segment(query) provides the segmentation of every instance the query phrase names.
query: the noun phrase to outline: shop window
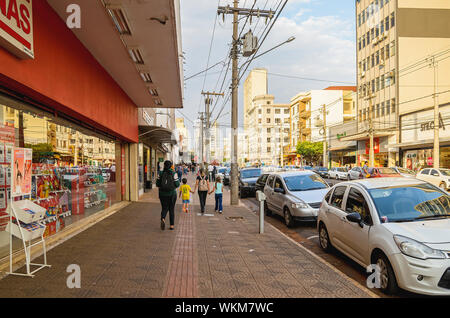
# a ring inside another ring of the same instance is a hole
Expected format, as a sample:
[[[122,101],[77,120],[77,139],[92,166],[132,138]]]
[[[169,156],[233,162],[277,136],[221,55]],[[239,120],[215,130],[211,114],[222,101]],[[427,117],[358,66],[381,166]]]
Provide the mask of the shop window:
[[[115,144],[104,139],[104,143],[111,150],[113,154],[93,154],[91,145],[101,143],[100,138],[88,136],[85,131],[81,132],[58,124],[52,119],[38,116],[37,113],[24,112],[19,116],[20,111],[0,104],[0,111],[3,115],[0,120],[4,132],[0,137],[0,175],[6,176],[6,179],[0,179],[0,259],[9,254],[9,235],[6,231],[6,224],[10,218],[6,214],[6,206],[10,203],[6,200],[11,182],[11,174],[6,173],[11,161],[11,156],[5,155],[11,147],[22,145],[26,148],[31,148],[33,152],[31,169],[31,194],[29,199],[46,209],[46,228],[44,236],[48,237],[62,230],[67,226],[76,222],[84,217],[103,210],[116,202],[115,185]],[[18,239],[13,238],[13,250],[19,246]],[[24,122],[29,123],[25,128]],[[70,136],[67,132],[77,136]]]

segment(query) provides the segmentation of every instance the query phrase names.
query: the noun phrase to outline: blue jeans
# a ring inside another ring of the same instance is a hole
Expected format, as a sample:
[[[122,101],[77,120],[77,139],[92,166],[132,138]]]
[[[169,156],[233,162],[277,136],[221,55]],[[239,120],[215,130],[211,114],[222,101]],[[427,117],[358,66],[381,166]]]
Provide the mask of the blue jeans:
[[[222,192],[221,194],[215,194],[215,211],[223,211],[222,201],[223,197],[223,196]]]

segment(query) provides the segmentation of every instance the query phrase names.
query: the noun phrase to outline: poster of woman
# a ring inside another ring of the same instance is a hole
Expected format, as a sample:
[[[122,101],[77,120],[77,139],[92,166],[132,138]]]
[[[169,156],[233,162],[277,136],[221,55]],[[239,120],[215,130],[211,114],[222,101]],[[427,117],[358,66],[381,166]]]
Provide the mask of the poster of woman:
[[[32,169],[31,171],[32,159],[32,150],[23,148],[14,148],[12,165],[13,170],[12,183],[12,195],[15,196],[29,195],[31,192],[31,177]]]

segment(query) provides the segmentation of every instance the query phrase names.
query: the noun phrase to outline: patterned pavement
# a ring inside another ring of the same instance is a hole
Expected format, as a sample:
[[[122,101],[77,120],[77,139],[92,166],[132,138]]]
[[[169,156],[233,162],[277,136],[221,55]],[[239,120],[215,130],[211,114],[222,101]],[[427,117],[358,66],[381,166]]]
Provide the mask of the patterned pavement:
[[[206,215],[199,215],[198,199],[193,195],[193,205],[189,214],[181,213],[181,205],[177,205],[175,231],[162,231],[159,227],[159,216],[160,210],[155,191],[150,191],[140,202],[134,203],[49,251],[47,257],[52,267],[38,272],[35,278],[8,276],[0,281],[0,297],[54,297],[58,298],[127,297],[223,298],[302,297],[373,297],[371,293],[336,271],[266,223],[264,235],[258,234],[258,216],[243,207],[229,207],[229,194],[225,193],[223,215],[214,214],[211,195],[208,199]],[[65,283],[69,275],[65,270],[69,264],[78,264],[81,269],[81,289],[69,289]]]

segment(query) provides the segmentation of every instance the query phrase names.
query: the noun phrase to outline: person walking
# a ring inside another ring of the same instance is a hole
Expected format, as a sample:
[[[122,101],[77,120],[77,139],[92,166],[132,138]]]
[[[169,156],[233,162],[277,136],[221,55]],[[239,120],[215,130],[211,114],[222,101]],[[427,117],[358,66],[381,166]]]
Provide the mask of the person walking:
[[[215,182],[214,188],[213,189],[210,193],[210,194],[214,192],[215,194],[215,211],[217,214],[217,212],[221,214],[223,213],[223,208],[222,204],[223,198],[223,184],[221,178],[222,177],[218,177]]]
[[[177,198],[177,193],[176,189],[180,186],[179,180],[175,178],[175,171],[171,168],[173,163],[168,160],[164,162],[164,169],[159,173],[156,185],[159,189],[159,197],[161,204],[162,209],[161,214],[161,230],[165,230],[165,219],[169,211],[170,223],[170,230],[174,230],[175,216],[174,210]]]
[[[210,189],[209,181],[208,177],[205,173],[205,172],[204,168],[200,169],[199,175],[197,177],[194,192],[198,189],[199,200],[200,200],[201,213],[204,214],[205,211],[206,201],[207,196]]]
[[[191,188],[187,183],[187,179],[185,178],[182,179],[182,184],[180,188],[180,195],[178,196],[182,197],[183,207],[183,212],[187,213],[189,212],[190,194],[190,193],[194,193],[191,189]]]
[[[180,184],[182,180],[182,168],[180,164],[177,168],[177,173]]]
[[[214,165],[212,172],[212,179],[215,183],[217,171],[217,167]]]

